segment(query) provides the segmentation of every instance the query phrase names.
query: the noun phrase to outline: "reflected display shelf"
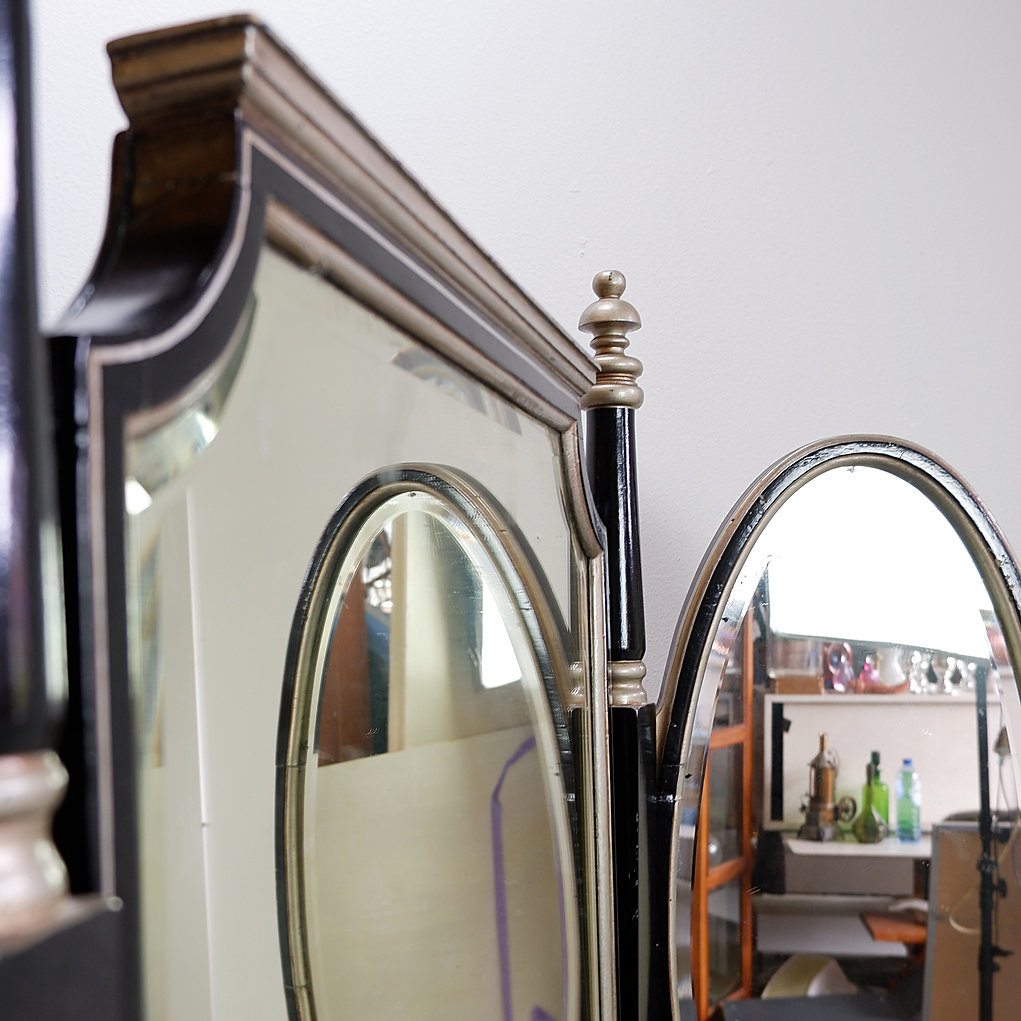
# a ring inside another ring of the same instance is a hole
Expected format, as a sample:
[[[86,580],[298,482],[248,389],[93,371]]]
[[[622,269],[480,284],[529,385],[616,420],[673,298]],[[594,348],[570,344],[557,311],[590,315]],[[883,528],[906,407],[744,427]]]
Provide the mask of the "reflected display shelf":
[[[757,925],[757,951],[770,954],[819,953],[840,957],[905,957],[908,953],[901,944],[879,943],[873,940],[861,918],[862,911],[883,911],[889,909],[893,899],[884,896],[850,895],[789,895],[758,894],[753,896]]]
[[[961,741],[960,735],[976,731],[977,705],[974,695],[765,695],[761,703],[763,792],[761,815],[763,829],[793,832],[805,822],[801,807],[809,788],[809,763],[818,750],[820,733],[827,736],[827,748],[836,754],[838,762],[834,801],[847,797],[859,800],[871,752],[880,752],[881,778],[889,787],[892,808],[896,774],[904,758],[911,758],[922,782],[921,825],[924,830],[954,814],[978,810],[979,782],[975,740]],[[994,748],[1003,720],[1005,703],[989,698],[988,731],[990,777],[998,777],[999,760]],[[907,712],[913,719],[910,734],[902,723]]]
[[[931,857],[931,836],[924,833],[918,842],[902,842],[893,837],[888,837],[879,843],[865,844],[850,840],[816,841],[803,839],[784,834],[784,846],[794,854],[826,856],[906,858],[926,859]]]
[[[927,705],[958,705],[967,704],[974,705],[976,701],[975,694],[968,692],[956,694],[934,693],[865,694],[830,692],[819,694],[788,694],[765,692],[768,698],[786,703],[799,704],[809,704],[823,701],[835,704],[844,703],[849,706],[858,705],[894,705],[917,704],[923,702]],[[989,704],[1000,702],[999,692],[990,690],[987,697]]]

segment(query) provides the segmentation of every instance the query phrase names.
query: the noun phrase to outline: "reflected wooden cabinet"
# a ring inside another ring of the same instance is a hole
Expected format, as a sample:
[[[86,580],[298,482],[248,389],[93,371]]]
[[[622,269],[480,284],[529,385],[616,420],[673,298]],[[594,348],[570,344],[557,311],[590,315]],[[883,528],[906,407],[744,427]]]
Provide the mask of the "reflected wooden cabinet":
[[[753,929],[751,887],[753,860],[752,828],[753,700],[755,625],[753,610],[748,611],[724,668],[715,713],[697,825],[691,925],[692,975],[695,1003],[700,1021],[711,1018],[722,1000],[747,997],[751,993],[753,973]]]

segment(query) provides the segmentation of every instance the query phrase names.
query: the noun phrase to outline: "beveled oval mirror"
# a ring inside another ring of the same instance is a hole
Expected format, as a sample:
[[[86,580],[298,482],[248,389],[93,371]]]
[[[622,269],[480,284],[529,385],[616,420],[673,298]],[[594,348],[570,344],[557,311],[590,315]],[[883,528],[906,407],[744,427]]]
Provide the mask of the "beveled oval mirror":
[[[544,1019],[577,1017],[579,960],[572,850],[574,840],[563,776],[566,733],[556,674],[568,670],[550,630],[551,610],[505,524],[479,491],[442,469],[402,467],[368,480],[349,497],[331,521],[313,561],[296,618],[288,664],[283,844],[288,947],[299,1019],[476,1017]]]
[[[1021,988],[1021,963],[995,950],[1021,950],[1021,857],[1016,852],[1021,707],[1015,675],[1021,649],[1017,569],[992,520],[964,483],[932,456],[897,441],[870,438],[831,441],[800,451],[769,470],[739,502],[703,564],[677,631],[660,711],[665,797],[674,801],[669,853],[669,959],[674,1017],[741,1019],[804,1018],[1009,1018]],[[910,769],[921,779],[920,819],[912,818]],[[911,760],[903,798],[897,788],[905,759]]]

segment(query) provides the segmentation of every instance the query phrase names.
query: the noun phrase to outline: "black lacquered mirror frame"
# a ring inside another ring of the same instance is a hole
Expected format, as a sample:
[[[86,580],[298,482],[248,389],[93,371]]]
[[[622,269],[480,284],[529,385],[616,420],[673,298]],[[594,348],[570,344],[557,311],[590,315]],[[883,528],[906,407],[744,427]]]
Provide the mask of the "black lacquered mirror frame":
[[[658,707],[659,775],[652,808],[655,874],[652,920],[656,953],[652,966],[652,1007],[657,1017],[677,1016],[673,944],[674,890],[678,880],[690,882],[694,860],[679,860],[676,813],[682,810],[680,792],[683,786],[702,785],[708,757],[708,744],[693,746],[696,706],[710,705],[709,693],[699,691],[705,661],[739,572],[761,530],[792,494],[819,474],[841,467],[865,466],[880,469],[907,482],[931,500],[957,532],[985,582],[1002,627],[1010,663],[1021,661],[1021,573],[998,527],[966,482],[933,454],[892,437],[838,437],[804,447],[773,465],[747,490],[717,534],[700,567],[677,626]],[[711,714],[701,724],[711,727]]]
[[[399,328],[426,337],[428,346],[550,429],[571,477],[562,479],[565,507],[597,598],[601,598],[601,548],[578,453],[579,401],[594,375],[590,361],[413,182],[396,163],[255,18],[237,17],[128,39],[111,46],[114,78],[130,124],[115,143],[109,229],[92,276],[51,343],[65,562],[70,587],[66,604],[72,670],[70,712],[62,751],[73,778],[62,845],[81,893],[102,893],[96,905],[104,937],[94,950],[100,974],[117,976],[104,984],[103,1017],[138,1018],[141,999],[137,801],[129,663],[123,487],[125,422],[148,412],[158,421],[225,356],[251,310],[252,285],[261,250],[268,242],[306,269],[325,276]],[[583,951],[594,1000],[609,999],[612,982],[593,961],[598,949],[590,939]],[[591,868],[579,867],[590,883],[580,909],[596,915],[595,898],[608,899],[608,876],[595,895]],[[317,129],[296,137],[291,118],[296,107]],[[608,807],[586,817],[588,849]],[[604,660],[586,647],[585,656],[597,670]],[[564,755],[565,780],[577,765]],[[593,641],[587,620],[578,640]]]

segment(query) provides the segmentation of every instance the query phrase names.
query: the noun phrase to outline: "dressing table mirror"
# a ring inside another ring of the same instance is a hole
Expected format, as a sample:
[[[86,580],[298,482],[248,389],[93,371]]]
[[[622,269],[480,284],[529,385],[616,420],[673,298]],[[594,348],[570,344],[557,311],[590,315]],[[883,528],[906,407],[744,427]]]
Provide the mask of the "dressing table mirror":
[[[661,710],[661,789],[670,805],[667,956],[674,1018],[875,1017],[980,1017],[979,1000],[991,995],[996,1017],[1010,1017],[1020,977],[1009,956],[1019,937],[1016,843],[1021,715],[1015,669],[1021,649],[1017,569],[989,515],[964,483],[930,454],[891,439],[851,438],[814,445],[775,465],[744,495],[707,554],[678,627]],[[905,758],[921,778],[920,837],[903,819],[894,787]]]
[[[313,1019],[462,1017],[572,1021],[612,1013],[614,990],[607,761],[603,533],[581,466],[581,401],[597,383],[595,363],[530,301],[256,19],[240,16],[122,39],[109,46],[115,84],[130,125],[115,143],[109,227],[94,273],[51,341],[73,692],[60,751],[75,784],[56,832],[84,917],[65,934],[67,964],[54,937],[0,961],[0,987],[24,1017]],[[39,976],[67,968],[67,988],[40,988]]]
[[[1010,1005],[1020,956],[1017,827],[1021,578],[997,527],[968,487],[938,459],[902,441],[864,437],[818,443],[779,462],[748,490],[710,548],[682,614],[658,705],[647,696],[634,419],[643,398],[627,335],[641,324],[618,271],[600,272],[580,323],[595,355],[558,329],[262,24],[243,16],[120,39],[109,50],[128,127],[115,143],[109,227],[92,276],[49,344],[56,466],[30,450],[33,503],[23,528],[41,628],[17,635],[40,671],[26,692],[0,679],[0,793],[11,790],[11,763],[35,784],[30,811],[0,795],[0,844],[30,851],[34,913],[0,912],[0,1004],[21,1019],[328,1021],[344,1018],[626,1019],[814,1017],[943,1017]],[[922,779],[918,840],[896,841],[895,774],[908,757]],[[21,209],[27,192],[23,70],[6,82]],[[0,274],[12,312],[7,336],[32,336],[31,280]],[[13,583],[0,569],[0,629],[19,626],[4,601]],[[8,249],[30,250],[30,221],[23,212]],[[59,509],[63,546],[62,601],[53,525]],[[69,780],[50,843],[46,831],[67,770]],[[869,843],[849,839],[866,804]],[[18,27],[0,35],[24,59]]]

